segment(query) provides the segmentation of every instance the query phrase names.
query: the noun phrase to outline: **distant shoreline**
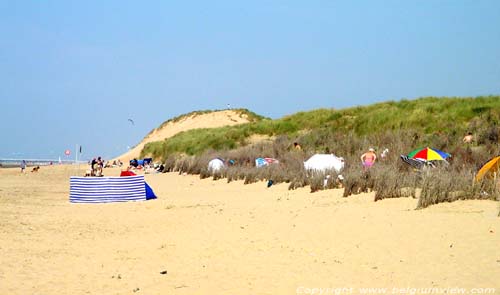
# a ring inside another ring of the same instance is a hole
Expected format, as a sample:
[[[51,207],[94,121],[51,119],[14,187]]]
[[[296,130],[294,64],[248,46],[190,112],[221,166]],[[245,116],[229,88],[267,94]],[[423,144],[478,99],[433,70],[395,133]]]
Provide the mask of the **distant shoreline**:
[[[73,160],[61,160],[61,162],[58,161],[60,160],[40,159],[0,159],[0,168],[8,168],[19,167],[22,161],[25,160],[28,167],[31,166],[40,166],[61,165],[73,164],[76,162]],[[80,162],[79,160],[79,163],[87,163],[86,161],[84,162]]]

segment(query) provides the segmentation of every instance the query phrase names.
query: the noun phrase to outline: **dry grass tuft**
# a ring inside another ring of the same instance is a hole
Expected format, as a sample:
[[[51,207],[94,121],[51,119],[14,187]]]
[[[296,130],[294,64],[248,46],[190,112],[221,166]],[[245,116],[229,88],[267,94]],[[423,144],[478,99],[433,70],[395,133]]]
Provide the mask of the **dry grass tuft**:
[[[470,171],[459,171],[436,169],[432,170],[426,171],[422,177],[421,184],[422,191],[417,205],[417,209],[425,208],[432,205],[444,202],[450,202],[458,200],[475,199],[485,199],[496,200],[498,195],[498,190],[491,181],[484,181],[480,183],[473,183],[474,172]]]
[[[474,146],[448,145],[452,142],[459,142],[460,138],[444,137],[439,134],[419,135],[410,131],[403,132],[391,131],[368,138],[357,137],[352,134],[333,134],[327,130],[310,134],[304,134],[298,138],[278,137],[272,142],[268,141],[245,146],[234,150],[218,151],[208,151],[198,156],[169,155],[164,162],[165,172],[173,172],[193,174],[199,174],[201,178],[213,177],[214,180],[226,178],[227,182],[242,181],[247,184],[271,180],[276,184],[287,183],[290,190],[310,186],[311,192],[344,187],[343,197],[375,190],[375,201],[391,198],[408,197],[417,198],[416,190],[421,190],[417,208],[424,208],[437,203],[465,199],[485,199],[498,200],[499,193],[493,181],[486,180],[479,184],[473,184],[472,180],[475,173],[490,156],[497,153],[496,146],[489,142],[482,146]],[[436,168],[418,172],[400,160],[399,154],[411,151],[416,146],[426,145],[452,152],[453,156],[449,165],[440,165]],[[325,153],[326,151],[344,157],[347,165],[341,173],[344,178],[343,183],[339,182],[338,175],[333,171],[311,174],[304,171],[303,162],[315,153]],[[359,156],[369,146],[375,146],[379,155],[384,147],[390,150],[388,157],[381,159],[367,172],[362,169]],[[208,161],[217,157],[231,164],[221,171],[212,174],[208,169]],[[280,163],[260,168],[255,167],[255,160],[259,157],[269,157],[278,159]],[[301,142],[302,150],[293,149],[293,142]]]

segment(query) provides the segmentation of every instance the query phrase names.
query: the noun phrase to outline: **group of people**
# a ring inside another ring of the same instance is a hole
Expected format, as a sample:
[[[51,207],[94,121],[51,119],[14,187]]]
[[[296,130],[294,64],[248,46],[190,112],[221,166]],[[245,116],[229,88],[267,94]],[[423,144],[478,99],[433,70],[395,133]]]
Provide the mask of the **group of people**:
[[[129,169],[136,170],[143,170],[145,174],[152,173],[163,172],[164,168],[163,164],[153,163],[153,159],[151,158],[145,158],[141,160],[135,158],[131,160],[130,161],[129,165],[130,163]]]
[[[104,166],[107,167],[122,167],[123,165],[123,164],[120,159],[116,160],[112,160],[114,161],[110,164],[108,161],[107,164]]]
[[[94,176],[101,177],[103,176],[104,160],[100,157],[96,158],[93,158],[90,164],[91,168],[90,171],[90,175],[87,176]]]
[[[103,168],[118,167],[122,167],[123,163],[119,159],[114,161],[110,163],[109,161],[105,161],[100,157],[91,159],[93,160],[89,162],[90,169],[86,171],[85,176],[94,177],[100,177],[104,176],[103,172]],[[162,172],[165,168],[163,164],[154,164],[153,166],[152,159],[148,158],[145,162],[141,161],[140,163],[137,159],[130,160],[130,165],[127,167],[127,171],[139,170],[143,170],[145,174],[150,173],[157,173]]]
[[[122,167],[123,163],[119,159],[112,162],[108,161],[104,161],[101,157],[96,157],[98,158],[93,158],[91,162],[90,163],[90,170],[86,172],[86,176],[93,176],[100,177],[104,176],[103,173],[103,168],[118,167]]]

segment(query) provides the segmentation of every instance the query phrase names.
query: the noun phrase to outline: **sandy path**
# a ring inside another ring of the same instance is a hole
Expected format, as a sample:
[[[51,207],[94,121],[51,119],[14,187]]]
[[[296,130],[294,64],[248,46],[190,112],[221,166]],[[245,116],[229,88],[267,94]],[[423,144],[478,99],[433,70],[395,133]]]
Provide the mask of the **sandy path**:
[[[496,217],[499,203],[488,201],[463,201],[435,206],[415,212],[416,199],[392,199],[374,203],[372,193],[342,199],[340,190],[331,190],[310,194],[308,188],[289,192],[286,185],[277,185],[267,189],[264,183],[247,185],[174,174],[147,175],[146,179],[160,198],[154,201],[110,204],[72,204],[68,203],[69,175],[79,173],[73,166],[43,167],[40,173],[20,175],[17,169],[0,169],[0,294],[305,294],[309,288],[354,288],[342,294],[358,294],[360,287],[388,287],[390,295],[394,288],[451,288],[496,288],[496,294],[500,294],[500,218]],[[117,175],[120,170],[107,168],[105,175]]]

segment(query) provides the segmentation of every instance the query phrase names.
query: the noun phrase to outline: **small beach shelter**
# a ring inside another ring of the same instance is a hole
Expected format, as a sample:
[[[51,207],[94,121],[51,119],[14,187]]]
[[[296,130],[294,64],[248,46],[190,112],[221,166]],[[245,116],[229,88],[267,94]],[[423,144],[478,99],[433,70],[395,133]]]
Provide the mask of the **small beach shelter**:
[[[146,194],[146,200],[155,199],[157,198],[154,192],[147,182],[144,182],[145,186]],[[120,177],[135,176],[137,175],[134,172],[130,171],[126,170],[128,171],[121,171]]]
[[[335,170],[338,174],[343,169],[345,165],[343,157],[338,157],[333,154],[315,154],[306,161],[305,160],[304,165],[305,169],[311,171],[324,172],[328,170]]]
[[[494,177],[498,172],[500,165],[500,156],[496,156],[488,161],[480,168],[475,177],[475,181],[479,181],[485,177]]]
[[[225,167],[224,161],[223,160],[219,158],[216,158],[209,161],[208,166],[208,170],[212,173],[217,172],[221,170]]]
[[[71,203],[105,203],[115,202],[142,201],[157,198],[147,183],[145,182],[144,175],[132,175],[134,176],[120,177],[80,177],[74,176],[70,177],[70,194],[69,199]]]

